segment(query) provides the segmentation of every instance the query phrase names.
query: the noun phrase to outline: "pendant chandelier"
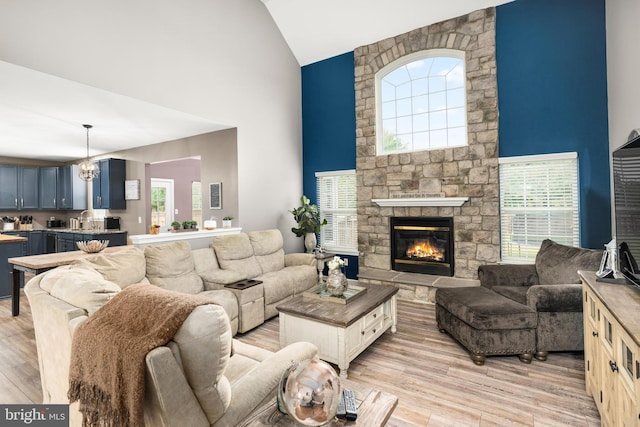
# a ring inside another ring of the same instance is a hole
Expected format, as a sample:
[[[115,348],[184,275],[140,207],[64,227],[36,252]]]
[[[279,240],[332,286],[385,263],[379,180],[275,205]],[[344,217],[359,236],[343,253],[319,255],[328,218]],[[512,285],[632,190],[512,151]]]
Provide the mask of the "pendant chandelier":
[[[93,126],[89,124],[83,124],[82,127],[86,128],[87,136],[87,141],[86,145],[87,149],[87,155],[85,160],[79,164],[78,174],[81,179],[85,181],[91,181],[99,175],[100,171],[98,165],[94,163],[89,160],[89,131]]]

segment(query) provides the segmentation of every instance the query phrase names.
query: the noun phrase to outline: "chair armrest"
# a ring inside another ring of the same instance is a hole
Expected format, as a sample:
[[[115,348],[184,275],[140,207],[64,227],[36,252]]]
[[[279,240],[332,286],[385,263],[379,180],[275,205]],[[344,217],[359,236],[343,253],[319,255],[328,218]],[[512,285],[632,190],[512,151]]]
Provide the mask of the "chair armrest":
[[[285,254],[285,266],[305,265],[316,266],[316,259],[313,254],[303,253],[292,253],[288,254]]]
[[[290,366],[293,361],[301,361],[313,358],[317,353],[317,346],[307,342],[296,342],[285,347],[264,360],[255,366],[239,379],[232,383],[231,401],[226,413],[216,422],[222,425],[236,425],[254,410],[270,394],[277,388],[283,373]]]
[[[527,305],[538,312],[582,312],[583,308],[582,303],[582,284],[556,284],[554,285],[539,285],[531,286],[527,292]]]
[[[182,368],[178,364],[171,351],[167,346],[161,346],[150,351],[145,358],[146,364],[146,386],[144,407],[146,424],[150,425],[175,426],[181,425],[210,427],[210,424],[196,397],[183,374]]]
[[[232,270],[225,270],[213,268],[198,272],[204,283],[205,290],[213,290],[220,289],[226,285],[243,280],[248,279],[245,274]]]
[[[530,286],[539,284],[535,264],[496,264],[494,265],[483,265],[478,268],[478,275],[481,286],[489,288],[496,286]]]

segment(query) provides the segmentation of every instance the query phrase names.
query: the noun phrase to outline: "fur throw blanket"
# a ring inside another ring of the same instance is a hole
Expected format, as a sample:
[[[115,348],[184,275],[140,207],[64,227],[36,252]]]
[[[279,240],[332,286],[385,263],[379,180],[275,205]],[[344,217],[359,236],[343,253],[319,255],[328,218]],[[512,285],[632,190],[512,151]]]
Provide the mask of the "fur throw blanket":
[[[210,298],[165,290],[149,284],[135,284],[127,287],[117,294],[76,330],[73,336],[68,395],[70,402],[79,401],[84,426],[93,427],[144,426],[143,410],[146,366],[145,357],[149,351],[170,341],[184,321],[197,306],[212,303]]]

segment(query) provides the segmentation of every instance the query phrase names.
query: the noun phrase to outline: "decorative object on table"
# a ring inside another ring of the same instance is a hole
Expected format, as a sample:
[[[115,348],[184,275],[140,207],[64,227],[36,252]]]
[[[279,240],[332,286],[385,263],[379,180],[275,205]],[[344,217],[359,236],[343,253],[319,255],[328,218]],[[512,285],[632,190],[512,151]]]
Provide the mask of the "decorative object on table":
[[[217,223],[216,218],[212,216],[209,220],[205,220],[203,223],[203,228],[206,230],[213,230],[217,228]]]
[[[155,224],[150,227],[149,232],[151,234],[159,234],[160,230],[160,225],[155,225]]]
[[[89,253],[96,253],[100,252],[104,249],[109,245],[109,240],[91,240],[89,241],[80,241],[76,242],[77,247],[84,252]]]
[[[342,396],[340,380],[335,370],[327,363],[316,357],[302,362],[295,362],[283,373],[278,392],[278,407],[284,412],[288,414],[298,422],[306,426],[321,426],[334,420]]]
[[[609,243],[605,245],[607,253],[607,258],[606,262],[607,264],[606,269],[610,270],[614,278],[624,278],[619,269],[618,251],[618,247],[615,237]]]
[[[85,160],[81,162],[78,166],[78,176],[83,180],[89,182],[98,177],[100,170],[98,164],[93,162],[89,158],[89,131],[93,126],[89,124],[84,124],[82,125],[86,130],[87,137],[86,142],[86,151],[87,155]]]
[[[326,289],[331,295],[340,296],[348,289],[348,281],[342,270],[346,262],[338,256],[334,256],[332,260],[328,261],[327,265],[329,269],[328,276],[326,282]]]
[[[232,227],[232,223],[233,217],[229,216],[224,216],[222,222],[223,228],[230,228]]]
[[[318,286],[303,292],[303,298],[319,299],[333,303],[344,304],[349,304],[367,292],[367,288],[365,287],[351,285],[339,296],[334,296],[322,286]]]
[[[297,207],[290,211],[292,214],[298,226],[291,229],[294,234],[298,237],[304,236],[305,247],[308,253],[312,253],[317,244],[317,240],[316,236],[320,231],[321,226],[327,224],[326,218],[321,221],[319,208],[314,204],[310,204],[310,200],[304,194],[301,198],[301,206]]]
[[[5,216],[3,217],[2,218],[3,226],[3,230],[6,231],[11,231],[15,229],[15,218],[12,218]]]

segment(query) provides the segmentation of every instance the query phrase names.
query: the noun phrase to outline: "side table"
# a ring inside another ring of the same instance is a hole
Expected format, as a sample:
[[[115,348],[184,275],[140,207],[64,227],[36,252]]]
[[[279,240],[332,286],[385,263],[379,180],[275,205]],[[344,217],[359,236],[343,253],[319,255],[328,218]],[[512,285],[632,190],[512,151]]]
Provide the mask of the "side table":
[[[265,322],[264,321],[264,289],[262,281],[249,279],[225,285],[225,289],[227,289],[234,293],[238,301],[239,312],[238,315],[238,332],[243,333],[248,331]]]

